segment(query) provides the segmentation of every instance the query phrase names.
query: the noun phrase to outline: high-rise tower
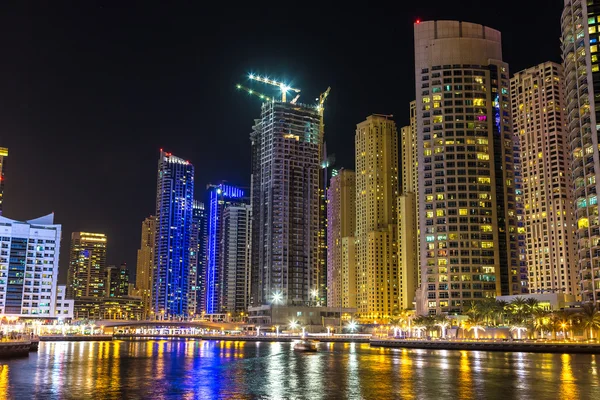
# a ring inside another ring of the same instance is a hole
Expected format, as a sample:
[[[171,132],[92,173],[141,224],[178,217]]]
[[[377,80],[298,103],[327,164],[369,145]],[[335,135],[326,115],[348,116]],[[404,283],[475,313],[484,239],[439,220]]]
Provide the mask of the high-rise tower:
[[[221,311],[235,315],[247,311],[250,297],[250,271],[251,249],[251,206],[243,202],[232,202],[223,209],[222,228],[223,232],[221,244],[222,248],[221,279],[220,289]]]
[[[228,251],[237,252],[237,248],[229,248],[225,246],[225,240],[230,238],[226,237],[226,228],[229,235],[235,228],[235,226],[230,228],[225,223],[224,216],[224,212],[228,207],[238,205],[243,205],[245,193],[243,189],[225,184],[220,184],[216,185],[209,185],[208,242],[207,261],[206,284],[206,313],[211,314],[225,312],[226,305],[224,303],[225,299],[223,297],[227,290],[224,286],[227,282],[229,271],[225,270],[229,265],[226,261],[230,256]],[[245,222],[240,228],[242,230],[246,228]],[[232,253],[231,257],[235,259],[235,257]]]
[[[328,307],[355,307],[356,290],[355,267],[354,259],[343,253],[349,253],[349,246],[353,246],[356,223],[355,202],[356,198],[355,173],[351,170],[341,169],[338,171],[334,170],[327,193],[327,240],[327,285],[328,289],[327,298]],[[355,301],[350,305],[350,296]],[[344,240],[348,243],[343,245]]]
[[[102,298],[106,296],[105,278],[106,270],[106,261],[107,239],[106,235],[101,233],[77,232],[73,232],[71,236],[69,268],[67,282],[67,298],[77,300],[83,297],[91,297]]]
[[[397,244],[398,151],[398,136],[396,126],[390,116],[374,114],[357,125],[355,140],[356,168],[356,247],[357,310],[362,321],[386,320],[399,311],[399,300]]]
[[[190,260],[189,254],[191,239],[192,210],[194,195],[194,167],[190,162],[161,150],[158,165],[156,210],[156,222],[154,274],[153,279],[153,310],[157,318],[188,317],[188,300]]]
[[[188,304],[189,313],[199,315],[206,311],[206,300],[205,296],[206,290],[206,275],[208,235],[208,212],[203,202],[195,200],[193,205],[192,226],[190,250],[190,288]]]
[[[398,253],[399,285],[400,289],[399,304],[399,309],[412,309],[415,296],[420,280],[420,256],[418,218],[418,186],[419,176],[417,172],[418,160],[416,118],[416,101],[411,101],[410,106],[410,125],[401,128],[401,158],[400,162],[402,179],[400,196],[398,196]]]
[[[4,188],[4,184],[6,165],[6,159],[8,156],[8,149],[3,147],[0,147],[0,215],[2,215],[3,203]]]
[[[262,106],[260,119],[256,120],[251,136],[252,148],[252,245],[252,304],[258,305],[271,303],[275,297],[286,305],[305,304],[311,301],[311,292],[318,291],[319,245],[319,223],[321,154],[323,139],[319,109],[312,106],[275,101],[266,101]]]
[[[141,241],[140,248],[137,252],[136,279],[136,288],[138,295],[142,297],[143,305],[143,318],[149,318],[151,309],[152,289],[154,266],[154,256],[156,225],[156,217],[150,216],[142,222],[141,231]]]
[[[415,63],[416,93],[419,190],[419,217],[421,261],[421,297],[417,304],[417,312],[424,313],[458,312],[468,302],[501,295],[521,294],[522,290],[520,275],[513,153],[513,139],[509,92],[508,65],[502,61],[501,40],[500,32],[481,25],[456,21],[428,21],[415,24]]]
[[[519,138],[523,188],[524,218],[526,230],[526,259],[527,263],[529,291],[533,293],[562,292],[570,294],[578,294],[577,285],[577,274],[573,231],[571,171],[568,134],[566,128],[562,66],[551,62],[546,62],[515,74],[511,81],[511,96],[514,134]],[[584,198],[580,203],[584,209],[586,202]]]
[[[600,64],[598,48],[600,44],[600,1],[596,0],[581,1],[577,0],[565,0],[561,19],[562,31],[562,53],[565,81],[565,94],[568,142],[570,147],[573,196],[576,207],[575,211],[577,263],[579,289],[583,301],[600,302],[600,253],[597,249],[600,245],[600,225],[598,213],[597,194],[600,190],[600,179],[596,179],[600,166],[599,140],[600,104],[595,104],[600,93]]]

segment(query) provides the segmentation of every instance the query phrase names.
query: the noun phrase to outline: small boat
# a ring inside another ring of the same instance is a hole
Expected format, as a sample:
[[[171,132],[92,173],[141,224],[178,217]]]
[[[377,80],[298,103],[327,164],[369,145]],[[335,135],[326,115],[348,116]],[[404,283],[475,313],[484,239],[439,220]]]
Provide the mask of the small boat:
[[[294,343],[293,349],[296,351],[310,352],[314,352],[318,351],[318,341],[302,339]]]

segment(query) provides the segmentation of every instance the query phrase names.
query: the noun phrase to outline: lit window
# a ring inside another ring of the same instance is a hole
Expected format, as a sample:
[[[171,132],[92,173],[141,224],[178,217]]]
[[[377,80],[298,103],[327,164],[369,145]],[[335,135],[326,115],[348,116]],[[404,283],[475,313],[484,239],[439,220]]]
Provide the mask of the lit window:
[[[459,209],[459,215],[464,216],[468,215],[468,210],[466,209]]]
[[[590,26],[588,30],[588,31],[590,34],[595,33],[596,33],[596,27],[594,26]]]
[[[578,220],[578,227],[579,229],[588,228],[589,226],[589,222],[588,218],[582,218]]]

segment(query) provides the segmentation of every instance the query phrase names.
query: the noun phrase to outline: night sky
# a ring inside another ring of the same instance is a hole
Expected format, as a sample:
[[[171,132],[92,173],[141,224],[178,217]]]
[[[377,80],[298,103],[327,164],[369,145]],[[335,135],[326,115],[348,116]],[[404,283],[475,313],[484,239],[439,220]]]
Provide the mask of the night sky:
[[[408,103],[414,98],[413,21],[418,20],[449,19],[480,23],[502,31],[504,56],[513,73],[548,60],[560,62],[560,19],[562,0],[506,0],[500,3],[476,1],[394,1],[390,7],[376,9],[337,7],[329,9],[318,2],[251,3],[244,9],[229,3],[222,11],[210,11],[203,2],[185,2],[186,7],[148,2],[73,2],[65,6],[56,2],[0,7],[0,147],[9,147],[5,187],[4,216],[22,221],[55,212],[55,222],[63,225],[60,282],[66,281],[70,235],[74,231],[104,232],[108,235],[108,263],[126,262],[134,273],[142,219],[155,212],[156,170],[160,147],[195,164],[197,198],[203,198],[206,183],[226,180],[233,184],[248,185],[250,180],[250,131],[260,109],[260,100],[234,88],[236,83],[249,84],[246,77],[248,71],[284,80],[303,90],[299,101],[310,103],[330,85],[332,89],[325,108],[326,140],[329,153],[336,153],[336,167],[354,167],[354,127],[371,113],[393,114],[399,127],[408,124]],[[273,95],[269,86],[254,85],[256,89]],[[306,4],[305,10],[287,8]]]

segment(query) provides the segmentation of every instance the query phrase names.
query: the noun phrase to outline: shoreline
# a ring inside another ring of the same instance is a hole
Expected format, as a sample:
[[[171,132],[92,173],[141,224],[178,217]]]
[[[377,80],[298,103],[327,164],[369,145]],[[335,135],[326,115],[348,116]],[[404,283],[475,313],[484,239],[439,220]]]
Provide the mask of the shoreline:
[[[327,343],[367,343],[374,347],[434,350],[455,350],[480,351],[548,353],[559,354],[567,353],[574,354],[600,354],[600,344],[586,343],[582,342],[578,343],[543,342],[527,341],[504,341],[482,340],[459,341],[443,340],[413,340],[355,337],[320,337],[308,336],[309,339]],[[278,342],[287,343],[299,340],[299,336],[283,336],[278,337],[264,336],[195,335],[159,335],[155,336],[140,334],[114,334],[116,335],[88,336],[41,336],[39,341],[110,341],[114,340],[135,341],[170,340],[181,340],[249,342]]]
[[[501,342],[485,340],[458,342],[441,340],[437,341],[417,340],[381,339],[372,339],[369,344],[373,346],[391,348],[403,348],[433,350],[456,350],[479,351],[516,352],[546,353],[561,354],[565,353],[574,354],[582,353],[589,354],[600,354],[600,344],[582,343],[535,342],[518,341],[506,342]]]

